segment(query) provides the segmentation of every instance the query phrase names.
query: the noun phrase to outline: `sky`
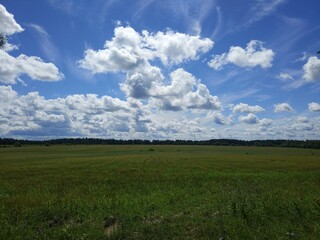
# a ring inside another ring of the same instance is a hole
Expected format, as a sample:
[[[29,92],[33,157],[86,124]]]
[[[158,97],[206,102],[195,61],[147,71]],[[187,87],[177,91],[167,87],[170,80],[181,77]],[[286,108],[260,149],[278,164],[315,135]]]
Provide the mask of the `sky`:
[[[82,137],[125,139],[185,139],[198,140],[224,138],[248,140],[259,139],[320,139],[320,53],[320,20],[319,15],[320,1],[312,0],[112,0],[34,0],[30,1],[0,0],[0,32],[7,36],[7,43],[0,51],[0,138],[42,139]]]

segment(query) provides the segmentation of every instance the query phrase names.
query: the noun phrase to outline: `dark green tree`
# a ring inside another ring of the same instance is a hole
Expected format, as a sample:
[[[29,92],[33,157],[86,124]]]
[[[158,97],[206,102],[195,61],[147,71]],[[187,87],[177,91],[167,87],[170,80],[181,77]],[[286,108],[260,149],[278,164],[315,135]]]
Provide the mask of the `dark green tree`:
[[[3,49],[5,44],[6,44],[7,39],[5,35],[1,33],[0,34],[0,49]]]

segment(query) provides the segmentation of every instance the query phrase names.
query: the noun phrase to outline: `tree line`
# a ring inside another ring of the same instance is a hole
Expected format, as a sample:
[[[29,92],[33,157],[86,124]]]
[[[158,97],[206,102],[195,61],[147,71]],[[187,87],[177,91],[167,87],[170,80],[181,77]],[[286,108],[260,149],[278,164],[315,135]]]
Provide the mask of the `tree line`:
[[[224,139],[196,140],[143,140],[139,139],[127,140],[107,139],[93,138],[68,138],[45,140],[23,140],[11,138],[0,138],[0,145],[6,146],[7,145],[17,146],[30,145],[55,145],[59,144],[70,145],[152,145],[201,145],[224,146],[252,146],[275,147],[305,148],[320,149],[320,140],[250,140]]]

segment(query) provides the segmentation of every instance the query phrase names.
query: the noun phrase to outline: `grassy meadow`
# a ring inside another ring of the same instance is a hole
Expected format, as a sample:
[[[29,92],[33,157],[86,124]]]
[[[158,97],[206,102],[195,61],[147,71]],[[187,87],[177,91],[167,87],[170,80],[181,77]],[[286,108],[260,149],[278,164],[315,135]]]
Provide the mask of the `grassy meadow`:
[[[57,146],[29,146],[0,148],[0,239],[215,239],[219,240],[232,239],[320,239],[320,150],[307,149],[241,147],[124,145],[120,146],[102,145]]]

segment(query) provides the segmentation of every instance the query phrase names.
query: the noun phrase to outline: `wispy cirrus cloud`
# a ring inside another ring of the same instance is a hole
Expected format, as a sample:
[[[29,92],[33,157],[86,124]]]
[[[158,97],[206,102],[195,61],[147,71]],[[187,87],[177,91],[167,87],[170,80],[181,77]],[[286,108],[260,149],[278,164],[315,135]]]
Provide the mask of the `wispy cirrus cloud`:
[[[265,17],[270,15],[276,11],[278,7],[285,3],[288,0],[257,0],[259,1],[254,1],[251,6],[249,12],[249,16],[246,24],[247,26],[259,21]]]
[[[206,17],[211,13],[214,8],[216,4],[216,0],[202,0],[198,1],[190,0],[178,0],[176,1],[166,0],[159,2],[152,0],[144,0],[137,3],[137,9],[134,15],[134,18],[141,18],[145,12],[152,6],[156,8],[161,11],[169,12],[175,16],[180,22],[182,22],[188,33],[194,35],[201,35],[202,29],[202,24]]]
[[[241,5],[242,6],[236,9],[230,17],[230,19],[225,25],[226,29],[224,32],[223,36],[237,32],[250,27],[256,23],[273,14],[277,11],[279,7],[288,0],[258,0],[256,1],[252,1],[249,3]]]
[[[31,23],[29,24],[27,24],[27,26],[34,30],[37,34],[38,36],[37,40],[45,57],[51,61],[53,61],[57,60],[58,57],[59,59],[59,51],[58,49],[53,42],[52,43],[51,37],[47,31],[41,26],[37,24]]]
[[[77,14],[77,10],[79,10],[79,5],[75,4],[73,0],[47,0],[48,3],[53,7],[69,15],[73,15]]]
[[[222,28],[223,20],[223,14],[221,9],[220,6],[216,6],[216,18],[215,29],[213,33],[211,34],[211,38],[213,39],[217,39],[217,37],[220,32]]]
[[[139,19],[142,15],[144,12],[145,11],[146,11],[148,7],[152,5],[153,2],[154,4],[154,0],[143,0],[138,2],[137,3],[137,9],[136,9],[134,14],[133,15],[134,19]]]

